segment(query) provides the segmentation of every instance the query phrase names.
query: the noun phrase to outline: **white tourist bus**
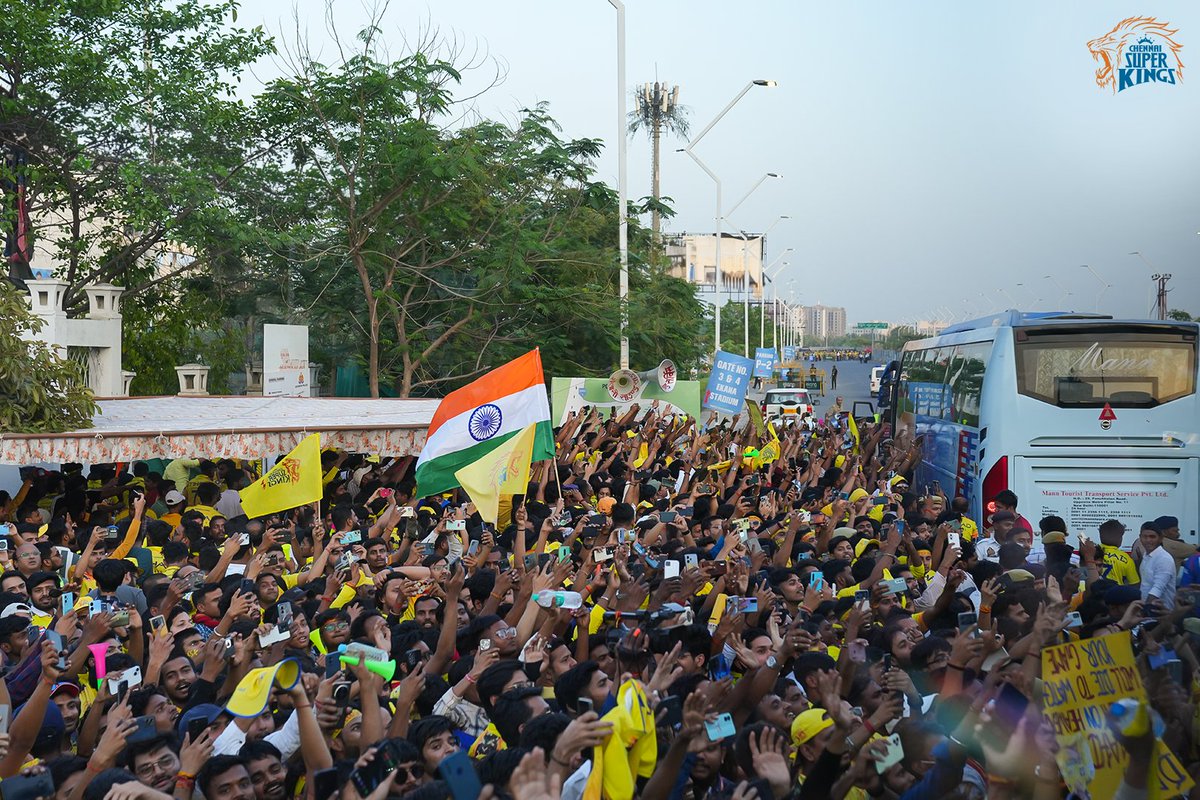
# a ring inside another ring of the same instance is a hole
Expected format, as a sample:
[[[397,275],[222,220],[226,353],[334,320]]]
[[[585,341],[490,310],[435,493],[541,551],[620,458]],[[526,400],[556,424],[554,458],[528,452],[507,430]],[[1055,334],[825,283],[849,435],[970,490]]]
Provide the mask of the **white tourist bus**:
[[[1200,401],[1197,396],[1199,326],[1195,323],[1143,320],[1117,320],[1095,314],[1006,312],[948,327],[935,337],[911,342],[904,346],[891,414],[897,437],[924,435],[923,457],[915,471],[913,491],[922,491],[936,480],[947,496],[962,495],[970,500],[973,519],[983,520],[996,493],[1009,488],[1019,496],[1019,512],[1036,527],[1040,517],[1054,513],[1066,519],[1072,542],[1081,530],[1095,540],[1098,524],[1114,517],[1129,527],[1124,546],[1131,547],[1142,521],[1166,515],[1179,517],[1181,537],[1195,543],[1200,522]]]

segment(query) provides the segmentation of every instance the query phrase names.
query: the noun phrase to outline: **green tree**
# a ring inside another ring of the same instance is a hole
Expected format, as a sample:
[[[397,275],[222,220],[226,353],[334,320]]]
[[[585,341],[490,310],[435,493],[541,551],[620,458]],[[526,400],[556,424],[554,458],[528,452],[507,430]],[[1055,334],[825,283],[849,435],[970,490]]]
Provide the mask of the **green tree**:
[[[1195,319],[1186,311],[1179,309],[1171,309],[1166,313],[1166,318],[1171,320],[1189,322]]]
[[[161,284],[146,292],[146,302],[126,307],[123,314],[123,367],[137,373],[130,388],[131,395],[172,395],[178,392],[176,365],[195,362],[209,366],[209,393],[219,395],[231,393],[230,376],[243,370],[247,352],[245,326],[240,319],[226,315],[228,310],[213,294],[194,284],[211,283],[209,276],[191,276],[180,288]]]
[[[456,127],[450,115],[459,72],[452,62],[425,51],[389,56],[376,25],[362,31],[357,47],[329,67],[303,51],[295,60],[293,74],[270,85],[258,104],[263,128],[286,144],[274,166],[284,202],[265,210],[262,226],[286,231],[275,249],[297,292],[291,304],[309,308],[355,343],[364,360],[372,397],[389,382],[400,397],[442,391],[538,344],[550,374],[595,374],[616,361],[616,195],[594,179],[594,163],[601,145],[592,139],[564,140],[545,106],[523,110],[512,126],[487,120]],[[676,348],[680,357],[690,360],[698,306],[690,289],[675,284],[641,260],[631,268],[631,285],[644,294],[633,310],[661,328],[651,303],[686,317],[672,330],[641,336],[636,352]]]
[[[84,378],[82,366],[62,356],[45,343],[23,339],[37,333],[43,323],[30,312],[26,295],[6,281],[0,281],[0,430],[7,432],[28,433],[58,432],[91,427],[96,405]]]
[[[259,138],[246,106],[234,95],[241,72],[273,47],[260,28],[246,30],[236,26],[238,4],[233,0],[47,0],[43,2],[9,4],[0,18],[0,81],[0,149],[24,156],[36,250],[33,265],[48,268],[69,284],[63,308],[72,316],[86,312],[85,284],[106,282],[124,286],[125,335],[139,376],[134,386],[154,390],[168,388],[149,373],[196,355],[169,345],[191,348],[186,334],[149,342],[146,325],[169,325],[185,276],[222,269],[249,270],[243,256],[258,236],[246,209],[267,199],[256,164],[271,144]],[[151,351],[166,363],[152,368],[138,353]],[[184,307],[204,306],[204,298],[184,301]],[[3,179],[17,177],[7,166]],[[185,327],[197,320],[174,320]],[[215,386],[225,379],[214,372]]]
[[[742,301],[728,300],[722,309],[722,350],[741,355],[745,355],[745,309]],[[750,357],[753,357],[756,347],[772,347],[773,325],[770,313],[766,314],[764,319],[762,307],[752,300],[749,315],[750,324],[749,337]],[[710,350],[714,331],[710,328],[705,331],[706,340],[709,344]],[[712,321],[710,315],[709,320],[710,326]]]

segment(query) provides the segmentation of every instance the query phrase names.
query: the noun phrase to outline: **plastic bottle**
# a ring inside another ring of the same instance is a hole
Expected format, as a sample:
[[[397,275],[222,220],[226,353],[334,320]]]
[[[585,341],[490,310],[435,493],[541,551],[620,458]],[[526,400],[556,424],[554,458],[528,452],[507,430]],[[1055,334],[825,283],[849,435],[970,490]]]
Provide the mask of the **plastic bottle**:
[[[1152,728],[1156,737],[1161,738],[1165,729],[1165,725],[1159,714],[1151,708],[1144,702],[1131,698],[1125,698],[1112,703],[1111,712],[1117,723],[1122,734],[1129,737],[1143,736]]]
[[[388,651],[358,642],[351,642],[347,645],[343,645],[338,648],[339,652],[351,657],[356,657],[364,661],[382,662],[388,660],[389,656]],[[358,663],[356,660],[347,663]]]
[[[570,591],[547,591],[534,593],[532,598],[535,603],[544,608],[560,608],[573,609],[580,608],[584,602],[581,593]]]

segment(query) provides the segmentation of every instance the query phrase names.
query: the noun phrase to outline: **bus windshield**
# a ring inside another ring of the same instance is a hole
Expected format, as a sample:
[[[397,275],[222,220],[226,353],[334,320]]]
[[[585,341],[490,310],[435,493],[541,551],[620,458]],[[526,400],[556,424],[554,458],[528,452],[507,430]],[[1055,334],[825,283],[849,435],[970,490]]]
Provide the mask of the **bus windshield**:
[[[1055,328],[1020,328],[1015,331],[1015,353],[1018,393],[1063,408],[1117,407],[1148,408],[1193,394],[1196,390],[1197,343],[1195,333],[1189,330],[1152,329],[1124,326],[1088,326],[1087,330]]]

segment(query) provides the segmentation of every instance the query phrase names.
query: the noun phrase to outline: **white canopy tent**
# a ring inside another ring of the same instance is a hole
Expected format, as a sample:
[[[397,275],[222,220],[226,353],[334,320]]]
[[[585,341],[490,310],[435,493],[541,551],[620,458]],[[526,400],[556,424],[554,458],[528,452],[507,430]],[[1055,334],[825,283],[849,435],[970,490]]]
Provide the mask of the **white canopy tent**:
[[[0,464],[19,464],[79,462],[89,464],[129,461],[150,458],[257,458],[288,452],[309,433],[320,432],[322,445],[355,452],[389,456],[418,455],[424,443],[426,432],[440,399],[295,398],[291,397],[170,397],[100,398],[93,428],[54,434],[0,434]]]

